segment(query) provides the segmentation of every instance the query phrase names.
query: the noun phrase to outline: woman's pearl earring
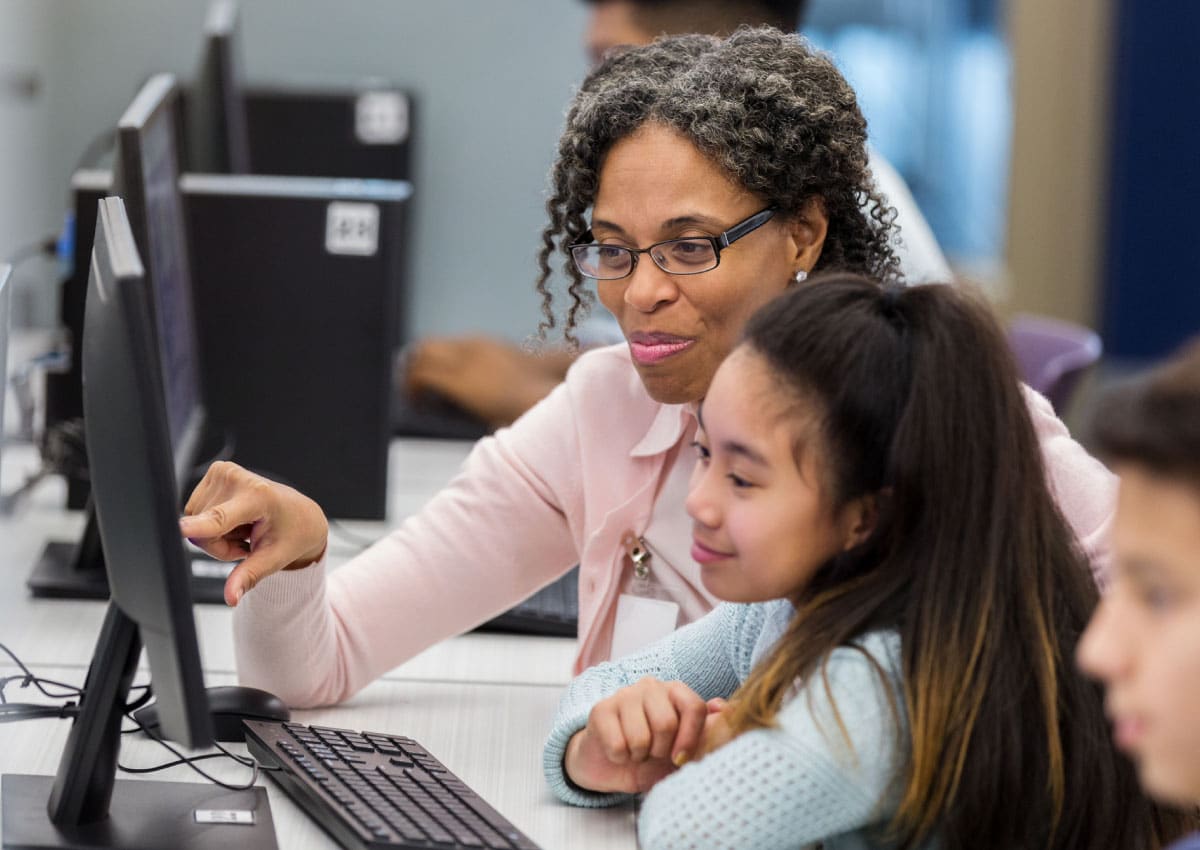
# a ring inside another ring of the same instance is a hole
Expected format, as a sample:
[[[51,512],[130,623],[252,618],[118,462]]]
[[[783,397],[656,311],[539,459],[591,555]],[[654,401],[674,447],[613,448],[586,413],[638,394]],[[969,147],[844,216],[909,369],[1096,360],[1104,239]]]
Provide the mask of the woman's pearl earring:
[[[808,275],[807,271],[803,269],[799,269],[794,273],[794,278],[797,283],[802,283],[807,279]]]

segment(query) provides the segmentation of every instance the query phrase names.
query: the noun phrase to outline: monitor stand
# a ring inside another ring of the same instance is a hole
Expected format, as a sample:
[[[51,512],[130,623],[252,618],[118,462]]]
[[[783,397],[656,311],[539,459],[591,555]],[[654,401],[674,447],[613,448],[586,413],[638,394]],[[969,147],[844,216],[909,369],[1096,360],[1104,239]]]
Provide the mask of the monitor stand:
[[[257,786],[247,791],[232,792],[210,784],[182,782],[115,780],[107,817],[99,822],[67,826],[54,825],[47,816],[47,804],[54,782],[54,777],[16,774],[6,774],[0,782],[0,797],[3,803],[3,847],[7,850],[83,850],[93,848],[121,848],[125,850],[162,850],[169,847],[190,850],[278,850],[266,790]],[[212,812],[215,819],[254,818],[254,823],[241,827],[224,823],[196,823],[197,813]],[[231,812],[250,812],[237,815]]]
[[[7,773],[0,781],[3,845],[6,850],[96,850],[119,847],[128,850],[230,850],[277,850],[273,820],[265,789],[259,786],[243,791],[231,791],[209,784],[115,779],[123,714],[142,647],[137,625],[111,603],[88,673],[84,693],[55,777]]]
[[[83,535],[79,542],[48,541],[26,583],[34,597],[69,599],[107,599],[109,595],[108,581],[95,511],[89,502],[86,511],[87,518]],[[193,603],[224,604],[224,583],[232,565],[202,557],[194,557],[192,561],[192,575],[191,586]]]

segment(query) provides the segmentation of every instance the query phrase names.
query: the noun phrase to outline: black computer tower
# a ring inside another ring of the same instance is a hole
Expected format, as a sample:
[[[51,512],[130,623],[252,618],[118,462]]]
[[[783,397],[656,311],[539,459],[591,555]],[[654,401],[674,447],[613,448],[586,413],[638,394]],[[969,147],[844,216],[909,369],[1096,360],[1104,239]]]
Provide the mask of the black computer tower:
[[[410,94],[394,87],[367,86],[357,89],[322,88],[260,85],[243,88],[251,173],[272,175],[319,176],[411,180],[411,132],[414,106]]]
[[[71,184],[74,212],[74,238],[72,271],[61,283],[59,311],[61,323],[67,334],[70,358],[67,371],[47,373],[45,381],[44,427],[49,434],[82,417],[82,349],[81,340],[91,254],[99,201],[111,192],[111,172],[107,169],[80,169],[73,174]],[[79,510],[85,506],[90,490],[83,458],[79,457],[76,464],[67,470],[67,508]]]
[[[393,357],[404,326],[402,234],[410,185],[402,182],[186,174],[181,182],[188,222],[205,397],[211,423],[230,438],[234,461],[289,484],[315,499],[330,517],[381,519],[385,516]]]

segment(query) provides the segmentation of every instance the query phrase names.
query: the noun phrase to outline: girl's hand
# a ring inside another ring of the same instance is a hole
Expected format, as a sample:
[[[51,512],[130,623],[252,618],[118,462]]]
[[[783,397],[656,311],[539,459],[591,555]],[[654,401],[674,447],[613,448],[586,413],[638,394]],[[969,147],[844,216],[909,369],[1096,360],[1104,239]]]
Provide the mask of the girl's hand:
[[[678,681],[665,683],[651,678],[645,678],[595,705],[590,713],[587,726],[573,736],[566,750],[564,768],[568,778],[578,787],[601,792],[643,793],[698,752],[702,744],[708,708],[704,700],[687,686]]]
[[[188,500],[180,524],[182,534],[213,557],[223,561],[241,560],[225,582],[225,602],[235,607],[244,594],[268,575],[286,569],[298,569],[316,562],[325,552],[328,533],[327,519],[316,503],[294,489],[254,474],[231,462],[218,462],[211,466]]]
[[[729,704],[725,699],[715,698],[708,701],[706,705],[708,713],[705,719],[702,742],[698,749],[697,758],[705,756],[732,740],[734,734],[729,722],[730,714]]]

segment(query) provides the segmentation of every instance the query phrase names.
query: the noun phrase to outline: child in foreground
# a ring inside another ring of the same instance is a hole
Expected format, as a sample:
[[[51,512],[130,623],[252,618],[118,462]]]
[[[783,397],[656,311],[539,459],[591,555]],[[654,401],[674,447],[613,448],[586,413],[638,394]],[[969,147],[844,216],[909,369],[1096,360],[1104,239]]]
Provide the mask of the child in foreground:
[[[1183,817],[1159,811],[1140,794],[1132,768],[1111,747],[1098,690],[1072,668],[1076,641],[1097,601],[1097,589],[1048,490],[1035,434],[1005,340],[986,308],[955,287],[882,288],[870,280],[843,276],[795,287],[761,310],[717,374],[698,412],[697,461],[687,505],[704,586],[728,603],[642,652],[588,670],[569,686],[544,753],[548,782],[563,800],[588,807],[615,804],[647,790],[638,821],[642,848],[888,848],[1097,850],[1154,848],[1183,832]]]
[[[1146,378],[1115,391],[1099,409],[1095,427],[1098,447],[1122,478],[1112,536],[1115,556],[1112,584],[1080,643],[1079,660],[1084,669],[1104,682],[1117,745],[1135,759],[1143,787],[1156,798],[1195,809],[1200,806],[1200,345],[1199,341]],[[1172,850],[1200,850],[1200,834],[1195,834]]]

